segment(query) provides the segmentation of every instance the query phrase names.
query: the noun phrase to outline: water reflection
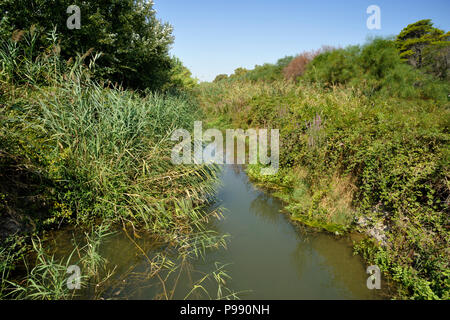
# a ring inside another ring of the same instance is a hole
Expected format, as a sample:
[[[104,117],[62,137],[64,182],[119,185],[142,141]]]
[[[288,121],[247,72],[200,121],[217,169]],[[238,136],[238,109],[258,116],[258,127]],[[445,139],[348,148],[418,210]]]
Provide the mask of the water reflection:
[[[281,213],[283,207],[282,203],[268,194],[254,188],[240,168],[225,166],[222,179],[224,183],[223,190],[219,193],[223,198],[222,205],[231,207],[232,213],[227,224],[222,225],[222,229],[228,229],[232,235],[236,225],[247,225],[245,236],[235,231],[230,248],[230,255],[237,266],[233,271],[240,274],[244,271],[248,271],[245,279],[238,274],[241,283],[253,289],[254,293],[245,298],[257,299],[261,298],[278,299],[378,299],[382,297],[379,292],[368,290],[366,286],[367,277],[364,264],[360,257],[354,256],[350,241],[327,234],[312,232],[304,228],[291,223],[286,215]]]
[[[273,224],[279,223],[282,217],[279,213],[281,207],[279,203],[275,202],[273,198],[268,195],[261,193],[257,198],[252,201],[250,207],[250,211],[255,215],[264,220]]]

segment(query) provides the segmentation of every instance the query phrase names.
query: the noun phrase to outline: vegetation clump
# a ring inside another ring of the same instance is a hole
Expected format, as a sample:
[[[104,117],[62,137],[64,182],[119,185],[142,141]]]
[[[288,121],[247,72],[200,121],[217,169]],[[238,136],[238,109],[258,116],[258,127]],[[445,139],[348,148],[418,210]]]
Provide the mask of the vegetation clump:
[[[202,85],[196,90],[201,104],[210,118],[221,119],[221,123],[242,128],[280,128],[280,170],[276,176],[261,176],[255,166],[250,165],[247,170],[250,177],[274,189],[276,195],[285,201],[293,219],[339,234],[356,229],[375,237],[359,246],[358,250],[401,284],[400,296],[418,299],[448,299],[450,267],[448,219],[450,190],[449,183],[449,103],[447,97],[450,87],[442,72],[435,72],[423,64],[406,63],[404,49],[413,42],[405,38],[424,37],[430,41],[420,41],[420,51],[448,57],[448,34],[432,28],[428,19],[407,27],[395,40],[376,38],[364,45],[323,51],[319,54],[303,54],[291,61],[285,71],[291,81],[280,80],[274,81],[245,81],[245,77],[236,82],[224,80]],[[417,57],[418,47],[413,46],[416,53],[410,57]],[[432,58],[438,65],[442,66],[439,61]],[[256,69],[245,73],[255,73]]]
[[[196,104],[183,90],[186,84],[182,78],[177,78],[177,92],[130,91],[120,86],[113,86],[110,79],[98,80],[95,74],[100,55],[90,51],[73,59],[66,60],[61,57],[60,42],[56,31],[45,33],[45,50],[39,50],[38,44],[44,36],[34,28],[7,40],[0,45],[1,68],[0,73],[1,92],[0,135],[1,222],[2,262],[1,267],[2,281],[0,294],[7,297],[52,299],[68,297],[63,281],[67,275],[62,272],[71,259],[60,263],[47,254],[36,238],[42,231],[75,224],[82,229],[99,224],[133,228],[136,235],[141,229],[152,233],[157,241],[190,253],[221,245],[223,238],[206,229],[206,223],[211,217],[220,215],[218,211],[208,212],[203,209],[214,189],[217,168],[210,166],[179,166],[172,164],[170,155],[174,143],[170,138],[173,130],[180,128],[191,130],[195,120],[202,116]],[[8,247],[8,241],[28,244],[27,248],[37,255],[36,265],[30,267],[24,281],[18,282],[8,278],[17,264],[31,254],[17,253],[17,246]]]
[[[151,275],[161,281],[163,298],[173,297],[174,291],[167,291],[160,273],[164,270],[168,276],[182,267],[187,259],[201,257],[208,248],[226,247],[224,237],[207,228],[208,219],[221,216],[220,210],[204,210],[215,189],[217,167],[208,165],[173,165],[170,155],[174,143],[170,138],[174,129],[192,130],[194,121],[206,117],[212,125],[227,127],[280,129],[280,170],[274,176],[262,176],[257,165],[247,166],[248,176],[275,191],[274,195],[284,200],[293,220],[337,234],[359,231],[372,236],[354,246],[356,251],[400,283],[399,297],[419,299],[450,299],[449,205],[450,193],[449,74],[450,34],[433,26],[432,20],[422,20],[407,26],[395,39],[375,38],[365,44],[339,48],[326,47],[258,66],[251,70],[239,68],[231,75],[218,75],[213,82],[200,84],[178,58],[168,55],[173,39],[172,26],[157,19],[152,0],[98,1],[46,0],[5,0],[0,3],[0,202],[0,298],[65,299],[73,297],[65,285],[67,266],[77,262],[87,271],[81,285],[94,284],[95,297],[100,297],[103,285],[111,276],[99,251],[103,239],[111,235],[109,229],[122,227],[126,235],[147,260]],[[45,248],[45,232],[72,225],[86,230],[83,242],[74,242],[74,249],[66,259],[58,260]],[[141,230],[151,234],[156,243],[162,243],[183,262],[179,265],[162,251],[150,258],[137,242]],[[83,5],[83,29],[65,29],[67,6]],[[211,275],[218,283],[218,298],[236,297],[224,287],[227,275],[222,264]],[[203,288],[206,276],[197,282],[187,298]]]

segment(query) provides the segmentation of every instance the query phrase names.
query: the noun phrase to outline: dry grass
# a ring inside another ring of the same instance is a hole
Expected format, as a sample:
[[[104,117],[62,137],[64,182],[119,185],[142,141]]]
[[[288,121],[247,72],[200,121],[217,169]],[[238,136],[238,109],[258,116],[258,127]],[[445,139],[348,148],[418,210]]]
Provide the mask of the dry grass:
[[[319,207],[325,209],[326,215],[325,219],[327,222],[336,223],[344,225],[347,225],[351,222],[355,215],[355,211],[352,204],[353,204],[354,195],[357,190],[353,179],[349,176],[340,176],[337,175],[333,176],[329,185],[329,190],[319,203]]]

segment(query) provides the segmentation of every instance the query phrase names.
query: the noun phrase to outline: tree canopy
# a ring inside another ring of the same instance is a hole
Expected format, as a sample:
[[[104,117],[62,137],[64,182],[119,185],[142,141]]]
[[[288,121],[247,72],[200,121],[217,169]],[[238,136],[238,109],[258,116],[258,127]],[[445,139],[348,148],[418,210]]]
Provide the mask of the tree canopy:
[[[172,27],[156,18],[156,13],[153,7],[153,1],[135,0],[104,0],[92,1],[70,0],[1,0],[0,5],[0,37],[10,37],[13,31],[18,29],[25,30],[35,26],[36,30],[47,31],[56,28],[59,34],[62,57],[67,58],[74,57],[79,53],[83,54],[93,47],[94,52],[101,52],[102,56],[97,62],[96,74],[99,78],[108,79],[128,87],[141,89],[148,88],[153,90],[161,88],[170,81],[174,61],[169,55],[170,46],[173,42]],[[81,29],[69,29],[66,23],[71,14],[66,12],[69,5],[77,5],[81,12]],[[46,33],[42,32],[42,41]]]
[[[426,66],[434,73],[441,78],[445,78],[447,73],[449,56],[450,36],[450,32],[445,32],[443,30],[433,27],[433,22],[429,19],[424,19],[409,25],[400,32],[395,41],[396,46],[400,53],[400,57],[405,61],[418,68]]]

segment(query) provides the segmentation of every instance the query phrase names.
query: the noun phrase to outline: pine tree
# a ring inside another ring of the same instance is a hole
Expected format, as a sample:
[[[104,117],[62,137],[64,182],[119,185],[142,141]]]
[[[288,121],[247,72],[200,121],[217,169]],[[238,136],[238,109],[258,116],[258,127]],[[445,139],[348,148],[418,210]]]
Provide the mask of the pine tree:
[[[427,54],[431,54],[430,46],[436,48],[443,48],[449,46],[450,32],[445,33],[443,30],[433,27],[433,24],[430,19],[421,20],[409,25],[400,32],[395,41],[396,46],[400,53],[400,57],[405,61],[418,68],[422,68],[424,65],[424,56]]]

